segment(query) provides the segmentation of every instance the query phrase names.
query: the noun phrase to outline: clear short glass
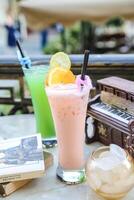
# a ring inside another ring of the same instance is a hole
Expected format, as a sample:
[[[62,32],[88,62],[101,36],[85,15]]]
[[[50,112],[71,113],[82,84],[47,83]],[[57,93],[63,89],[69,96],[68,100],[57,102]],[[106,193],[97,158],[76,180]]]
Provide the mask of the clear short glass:
[[[45,81],[47,73],[48,73],[49,67],[47,66],[41,65],[37,65],[39,66],[32,66],[29,68],[23,67],[24,74],[29,88],[32,99],[33,107],[35,115],[37,132],[41,134],[43,142],[46,146],[47,147],[51,147],[55,145],[55,143],[57,143],[55,132],[54,124],[47,96],[44,89],[45,85]]]
[[[113,168],[108,170],[104,170],[98,166],[96,159],[99,158],[101,153],[109,151],[109,147],[107,146],[104,147],[101,147],[99,148],[95,151],[93,153],[89,159],[86,166],[86,170],[87,180],[89,185],[95,192],[98,195],[104,199],[111,200],[117,200],[121,199],[133,188],[134,184],[134,163],[132,158],[127,152],[126,155],[126,159],[120,164]]]
[[[85,179],[85,171],[84,148],[84,142],[85,136],[84,132],[85,126],[85,122],[87,106],[89,93],[89,88],[83,88],[80,92],[75,84],[70,85],[66,83],[66,85],[51,87],[46,87],[46,93],[47,93],[51,108],[55,126],[57,138],[58,146],[58,161],[59,165],[58,165],[56,174],[59,179],[69,184],[74,184],[83,182]]]

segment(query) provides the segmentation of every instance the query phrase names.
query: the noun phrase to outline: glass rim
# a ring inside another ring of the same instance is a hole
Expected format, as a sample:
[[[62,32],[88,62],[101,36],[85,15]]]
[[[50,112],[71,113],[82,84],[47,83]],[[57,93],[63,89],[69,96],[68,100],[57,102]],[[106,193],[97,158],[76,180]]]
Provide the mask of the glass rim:
[[[110,146],[103,146],[101,147],[100,147],[93,151],[91,155],[91,159],[95,161],[98,157],[96,155],[101,149],[103,153],[103,149],[105,151],[110,149]],[[127,160],[129,157],[129,160],[131,156],[129,154],[125,149],[126,157]]]
[[[47,64],[39,64],[35,65],[31,65],[29,68],[25,67],[25,65],[22,66],[22,68],[24,68],[28,70],[32,68],[41,67],[49,67],[51,65]]]
[[[45,87],[49,90],[54,90],[54,89],[58,91],[64,91],[77,90],[78,92],[82,92],[82,90],[79,90],[77,84],[75,83],[69,83],[65,84],[59,83],[61,84],[55,84],[51,86],[49,86]],[[86,88],[85,86],[84,89]]]
[[[47,65],[42,64],[38,64],[33,66],[32,65],[28,68],[27,68],[24,66],[22,66],[22,70],[25,71],[30,71],[28,72],[33,71],[35,70],[35,71],[40,69],[43,70],[48,71],[49,69],[49,65],[45,64]]]

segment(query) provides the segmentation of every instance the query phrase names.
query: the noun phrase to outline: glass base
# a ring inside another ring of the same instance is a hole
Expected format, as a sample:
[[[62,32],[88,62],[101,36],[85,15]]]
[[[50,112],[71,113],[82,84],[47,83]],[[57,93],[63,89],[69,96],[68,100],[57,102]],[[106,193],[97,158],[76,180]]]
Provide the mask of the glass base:
[[[83,183],[81,182],[85,181],[85,176],[86,178],[85,173],[85,169],[77,170],[62,170],[64,169],[60,166],[58,166],[57,169],[56,174],[58,178],[59,179],[67,184],[74,184]]]
[[[45,148],[51,148],[57,146],[57,139],[55,138],[50,138],[48,139],[42,139],[42,144],[43,144]]]

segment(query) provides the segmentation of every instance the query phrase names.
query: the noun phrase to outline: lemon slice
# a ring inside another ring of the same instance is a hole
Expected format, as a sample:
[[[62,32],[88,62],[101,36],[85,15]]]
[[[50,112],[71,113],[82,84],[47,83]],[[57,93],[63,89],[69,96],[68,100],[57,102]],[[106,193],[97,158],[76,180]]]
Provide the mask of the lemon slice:
[[[63,52],[59,52],[55,54],[51,57],[50,62],[50,68],[55,68],[59,67],[64,69],[68,69],[68,71],[71,67],[71,62],[69,56]]]
[[[47,85],[50,86],[56,84],[61,84],[74,83],[75,81],[75,77],[73,73],[69,70],[57,67],[55,68],[53,68],[49,73],[47,79]]]

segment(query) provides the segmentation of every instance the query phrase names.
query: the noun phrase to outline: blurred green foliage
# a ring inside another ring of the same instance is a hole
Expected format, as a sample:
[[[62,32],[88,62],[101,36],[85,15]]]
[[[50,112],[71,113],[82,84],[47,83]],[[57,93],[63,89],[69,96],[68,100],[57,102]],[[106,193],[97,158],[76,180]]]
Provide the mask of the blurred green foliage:
[[[49,41],[48,42],[44,49],[43,50],[44,53],[47,54],[53,54],[57,52],[58,51],[66,51],[68,53],[79,53],[80,51],[80,46],[81,48],[80,41],[80,30],[81,30],[80,26],[80,22],[78,23],[77,23],[70,27],[66,28],[65,27],[64,33],[64,37],[63,39],[63,34],[60,34]],[[65,40],[65,44],[63,44],[63,40]]]
[[[123,25],[124,23],[124,22],[123,18],[119,17],[114,17],[110,19],[106,22],[106,26],[114,26],[118,27]]]
[[[61,39],[60,36],[57,36],[52,39],[50,40],[52,41],[48,41],[44,49],[43,50],[44,53],[47,54],[53,54],[59,51],[63,51],[63,47],[61,43]]]

